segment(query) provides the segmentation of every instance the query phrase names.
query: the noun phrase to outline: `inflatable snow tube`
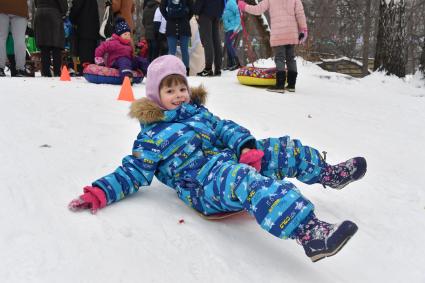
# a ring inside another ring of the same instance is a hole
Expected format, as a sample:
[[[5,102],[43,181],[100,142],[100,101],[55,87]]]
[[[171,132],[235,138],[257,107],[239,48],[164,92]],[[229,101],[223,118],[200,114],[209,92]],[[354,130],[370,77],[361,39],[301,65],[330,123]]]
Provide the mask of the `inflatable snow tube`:
[[[88,81],[92,83],[99,84],[108,84],[121,85],[123,80],[120,77],[119,71],[118,69],[101,66],[94,64],[90,64],[84,68],[83,75],[84,73],[84,78]],[[133,83],[141,83],[144,77],[142,73],[138,71],[133,71]]]
[[[240,68],[237,74],[238,81],[243,85],[258,86],[271,86],[276,84],[276,68],[262,68],[245,66]]]

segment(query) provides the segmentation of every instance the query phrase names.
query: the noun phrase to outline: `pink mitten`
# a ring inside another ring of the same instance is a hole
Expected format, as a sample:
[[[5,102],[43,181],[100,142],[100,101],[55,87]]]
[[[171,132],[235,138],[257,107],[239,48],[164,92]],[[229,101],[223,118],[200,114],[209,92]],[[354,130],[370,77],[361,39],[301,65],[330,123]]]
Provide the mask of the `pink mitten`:
[[[95,64],[100,65],[104,65],[104,59],[101,57],[95,57]]]
[[[261,163],[263,155],[264,157],[264,153],[262,150],[254,149],[250,149],[250,150],[246,152],[241,154],[239,161],[241,163],[243,163],[254,167],[259,173],[261,169]]]
[[[96,187],[95,187],[88,186],[84,187],[84,194],[82,195],[77,199],[72,200],[69,204],[68,208],[73,211],[77,211],[83,209],[90,209],[92,214],[96,214],[97,210],[106,206],[106,198],[105,194],[101,189]]]
[[[247,4],[242,0],[241,0],[238,2],[238,6],[240,10],[240,11],[244,12]]]
[[[299,34],[299,44],[304,44],[306,40],[308,35],[308,31],[307,28],[305,28],[301,30]]]

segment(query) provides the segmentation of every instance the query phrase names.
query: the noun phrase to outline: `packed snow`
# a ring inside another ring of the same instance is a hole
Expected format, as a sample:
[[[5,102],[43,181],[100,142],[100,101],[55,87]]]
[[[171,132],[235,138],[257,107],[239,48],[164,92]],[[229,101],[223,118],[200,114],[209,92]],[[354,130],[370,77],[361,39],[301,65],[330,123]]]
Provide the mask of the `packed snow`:
[[[279,94],[239,84],[235,72],[223,72],[223,76],[209,78],[189,77],[190,85],[204,84],[209,92],[207,107],[218,116],[236,121],[250,130],[258,138],[288,135],[327,153],[328,163],[337,163],[355,156],[365,156],[368,162],[368,171],[365,177],[340,191],[325,189],[320,185],[306,185],[293,180],[301,190],[316,206],[316,213],[320,219],[334,223],[349,219],[359,224],[359,231],[337,255],[312,264],[296,241],[278,239],[262,230],[248,214],[219,221],[208,221],[200,217],[178,199],[174,191],[155,180],[150,187],[143,188],[137,194],[101,210],[95,216],[86,211],[75,213],[68,210],[67,204],[81,193],[84,186],[114,170],[130,150],[140,128],[138,123],[127,116],[130,103],[116,100],[121,86],[89,84],[84,78],[74,78],[68,83],[55,78],[0,78],[0,161],[2,203],[0,207],[0,281],[9,283],[48,282],[258,282],[425,282],[425,242],[425,188],[423,184],[425,152],[425,82],[418,73],[405,79],[374,73],[362,79],[355,79],[341,74],[326,72],[315,65],[298,59],[299,76],[296,93]],[[135,98],[145,96],[145,83],[133,86]],[[269,60],[259,63],[263,65],[272,64]]]

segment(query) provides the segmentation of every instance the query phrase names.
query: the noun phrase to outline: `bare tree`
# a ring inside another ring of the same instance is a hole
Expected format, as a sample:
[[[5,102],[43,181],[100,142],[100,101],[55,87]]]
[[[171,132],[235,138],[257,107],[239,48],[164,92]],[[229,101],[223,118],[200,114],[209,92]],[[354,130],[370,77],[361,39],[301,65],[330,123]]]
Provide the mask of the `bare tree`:
[[[420,69],[424,76],[425,78],[425,39],[423,43],[422,51],[420,59]]]
[[[404,77],[406,73],[406,65],[407,61],[406,50],[406,26],[405,9],[406,5],[405,0],[380,0],[380,14],[375,59],[374,68],[378,70],[384,70],[388,74],[393,74],[399,77]]]
[[[371,24],[371,8],[372,0],[365,0],[365,18],[363,30],[364,30],[363,35],[363,52],[362,65],[363,63],[362,69],[362,73],[364,76],[368,74],[369,56],[369,48]]]

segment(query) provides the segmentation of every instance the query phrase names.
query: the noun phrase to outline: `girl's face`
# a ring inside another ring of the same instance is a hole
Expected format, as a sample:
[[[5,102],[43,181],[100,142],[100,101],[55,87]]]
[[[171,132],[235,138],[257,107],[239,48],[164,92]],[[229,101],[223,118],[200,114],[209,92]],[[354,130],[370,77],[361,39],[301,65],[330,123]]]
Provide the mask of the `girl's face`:
[[[131,33],[130,32],[126,32],[120,35],[121,37],[122,38],[126,40],[130,40],[131,38]]]
[[[184,83],[176,83],[171,86],[163,86],[160,90],[160,99],[163,106],[168,110],[172,110],[178,107],[183,103],[187,103],[190,102],[190,98],[188,88]]]

